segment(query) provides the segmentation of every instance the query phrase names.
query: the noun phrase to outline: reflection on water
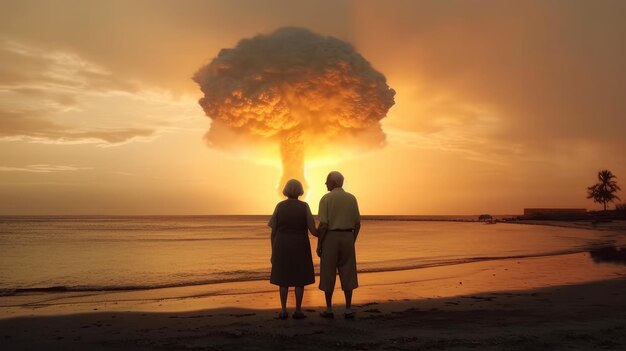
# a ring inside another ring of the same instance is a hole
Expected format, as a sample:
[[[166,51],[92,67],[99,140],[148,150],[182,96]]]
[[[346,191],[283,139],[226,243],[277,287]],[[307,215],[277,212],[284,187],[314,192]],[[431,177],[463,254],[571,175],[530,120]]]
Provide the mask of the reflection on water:
[[[595,249],[589,251],[592,259],[597,263],[610,263],[626,265],[626,247],[619,248],[614,246],[610,246],[606,247]]]
[[[268,216],[162,216],[140,217],[0,217],[0,296],[4,294],[63,291],[109,291],[134,290],[260,280],[268,280],[270,268],[270,232],[267,226]],[[486,225],[474,222],[364,220],[357,244],[358,269],[362,272],[385,272],[437,266],[450,266],[468,262],[546,256],[588,251],[595,248],[610,245],[624,246],[610,234],[581,229],[511,224]],[[320,262],[313,253],[315,266]],[[311,238],[314,249],[316,239]]]

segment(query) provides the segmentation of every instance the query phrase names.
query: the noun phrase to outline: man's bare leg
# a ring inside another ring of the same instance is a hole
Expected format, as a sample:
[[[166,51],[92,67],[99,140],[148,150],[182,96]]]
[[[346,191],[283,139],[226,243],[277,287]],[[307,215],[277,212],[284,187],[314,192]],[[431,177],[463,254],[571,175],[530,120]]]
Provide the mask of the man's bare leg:
[[[332,303],[333,291],[329,291],[331,292],[325,292],[325,296],[327,309],[328,312],[332,312]]]
[[[326,306],[327,304],[326,310],[320,313],[320,315],[324,318],[334,318],[334,314],[332,308],[332,301],[333,291],[329,291],[331,292],[325,292]]]
[[[352,295],[353,291],[351,290],[346,290],[344,291],[346,306],[346,310],[350,310],[351,308]]]
[[[346,306],[345,312],[344,314],[345,318],[350,319],[354,318],[354,313],[351,308],[352,294],[353,290],[346,290],[344,291]]]

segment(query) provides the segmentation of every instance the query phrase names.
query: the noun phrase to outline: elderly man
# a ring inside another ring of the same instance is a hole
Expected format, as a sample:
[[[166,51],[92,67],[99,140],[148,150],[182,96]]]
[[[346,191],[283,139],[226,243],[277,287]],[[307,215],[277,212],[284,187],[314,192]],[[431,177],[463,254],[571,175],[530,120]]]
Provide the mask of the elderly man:
[[[320,223],[318,231],[319,235],[317,253],[321,260],[320,265],[320,281],[319,288],[325,292],[327,309],[320,315],[325,318],[334,318],[332,307],[332,298],[338,270],[342,289],[345,295],[346,308],[344,318],[354,318],[354,313],[351,309],[352,292],[358,285],[356,266],[355,244],[360,228],[360,215],[356,197],[342,189],[344,178],[341,173],[334,171],[328,174],[326,184],[329,193],[325,194],[320,201],[318,214]]]

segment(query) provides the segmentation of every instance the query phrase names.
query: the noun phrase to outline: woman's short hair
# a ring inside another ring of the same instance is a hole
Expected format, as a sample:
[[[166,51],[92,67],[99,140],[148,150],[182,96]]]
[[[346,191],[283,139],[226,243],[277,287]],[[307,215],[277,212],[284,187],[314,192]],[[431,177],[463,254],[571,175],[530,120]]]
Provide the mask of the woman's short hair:
[[[283,189],[282,193],[289,198],[297,198],[305,193],[302,185],[301,182],[295,179],[291,179],[286,182],[286,183]]]

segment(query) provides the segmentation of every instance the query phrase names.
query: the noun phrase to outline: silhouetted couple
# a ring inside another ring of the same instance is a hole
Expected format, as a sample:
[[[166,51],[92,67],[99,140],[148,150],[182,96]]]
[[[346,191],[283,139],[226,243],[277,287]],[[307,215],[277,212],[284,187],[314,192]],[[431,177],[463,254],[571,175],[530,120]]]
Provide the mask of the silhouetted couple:
[[[332,298],[338,270],[346,304],[344,318],[354,318],[354,313],[351,309],[352,291],[358,287],[355,248],[354,244],[360,230],[360,216],[356,198],[342,189],[344,178],[339,172],[334,171],[327,174],[326,185],[329,192],[321,198],[318,213],[320,223],[317,229],[308,204],[297,199],[304,193],[302,185],[298,180],[292,179],[286,183],[282,193],[288,198],[278,204],[268,224],[272,229],[271,237],[272,247],[272,266],[270,283],[280,286],[279,290],[282,309],[279,315],[280,320],[288,318],[286,303],[289,287],[295,287],[296,309],[291,318],[296,319],[306,318],[301,309],[304,287],[315,282],[313,263],[308,233],[318,237],[317,253],[320,258],[320,278],[319,289],[325,292],[327,309],[320,315],[325,318],[334,318],[332,307]]]

